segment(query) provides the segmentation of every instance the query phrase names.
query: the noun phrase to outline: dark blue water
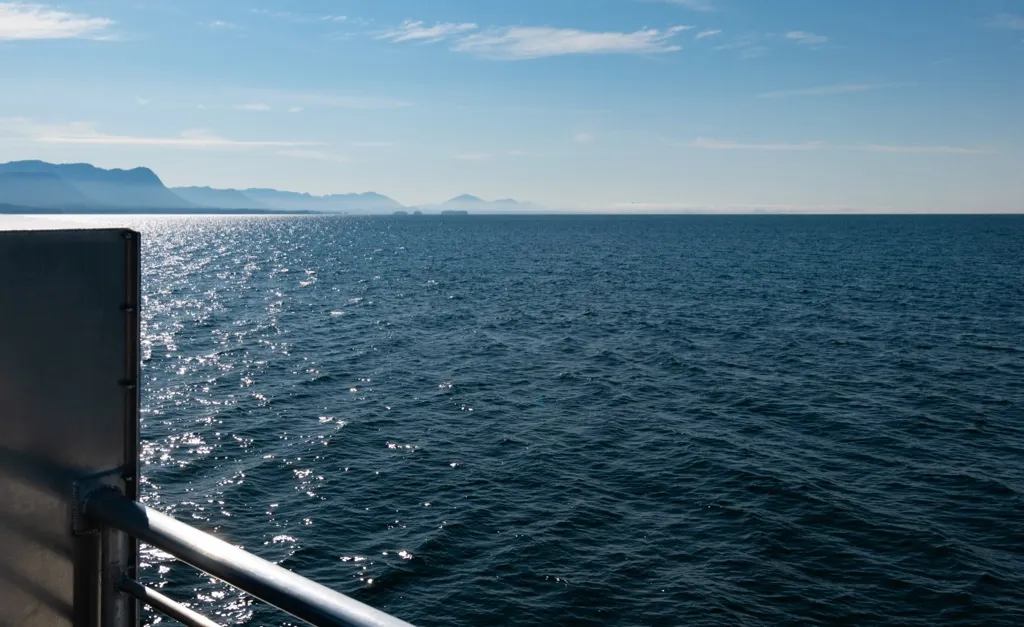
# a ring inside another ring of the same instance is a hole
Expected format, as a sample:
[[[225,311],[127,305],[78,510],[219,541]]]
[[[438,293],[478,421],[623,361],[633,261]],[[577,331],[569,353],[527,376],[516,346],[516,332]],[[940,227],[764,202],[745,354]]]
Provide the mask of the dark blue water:
[[[421,625],[1021,625],[1024,615],[1024,217],[667,217],[183,218],[145,220],[144,333],[144,494],[150,504],[288,567]],[[288,618],[150,550],[144,556],[146,578],[227,624],[286,625]]]

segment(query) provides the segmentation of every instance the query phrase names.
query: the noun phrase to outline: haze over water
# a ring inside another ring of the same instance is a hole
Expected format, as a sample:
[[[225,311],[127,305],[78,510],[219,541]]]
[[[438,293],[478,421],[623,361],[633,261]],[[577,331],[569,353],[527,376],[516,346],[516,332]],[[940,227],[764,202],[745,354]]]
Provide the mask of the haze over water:
[[[143,492],[146,503],[419,625],[1019,625],[1024,607],[1024,219],[1017,217],[876,217],[682,216],[678,217],[179,218],[139,219],[144,238]],[[155,551],[144,553],[144,578],[180,600],[199,596],[201,609],[226,624],[287,624],[287,619]]]

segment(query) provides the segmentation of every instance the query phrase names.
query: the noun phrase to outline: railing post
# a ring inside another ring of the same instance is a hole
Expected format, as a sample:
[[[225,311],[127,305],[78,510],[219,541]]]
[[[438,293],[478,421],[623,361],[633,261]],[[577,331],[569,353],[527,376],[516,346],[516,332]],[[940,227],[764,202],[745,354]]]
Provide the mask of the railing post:
[[[127,625],[134,627],[138,625],[136,606],[133,598],[121,590],[119,583],[122,578],[130,576],[127,560],[132,553],[129,546],[136,543],[127,534],[106,526],[100,531],[102,549],[101,598],[101,627],[121,627]]]

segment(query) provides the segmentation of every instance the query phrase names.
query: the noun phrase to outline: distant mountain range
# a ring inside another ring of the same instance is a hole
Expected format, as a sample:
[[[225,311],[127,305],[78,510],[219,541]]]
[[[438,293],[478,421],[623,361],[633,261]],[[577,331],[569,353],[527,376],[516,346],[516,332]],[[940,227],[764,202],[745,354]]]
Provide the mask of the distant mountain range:
[[[506,213],[543,211],[542,207],[509,199],[488,201],[469,195],[462,195],[440,204],[408,208],[388,197],[374,192],[317,196],[305,193],[256,188],[239,190],[204,187],[183,187],[167,188],[152,170],[142,167],[127,170],[98,168],[89,164],[56,164],[39,161],[17,161],[0,164],[0,213],[56,212],[79,213],[109,212],[122,213],[140,212],[144,213],[279,212],[305,212],[361,214],[388,214],[407,209],[427,211],[467,211],[473,213]]]
[[[487,201],[475,196],[466,194],[451,199],[437,205],[427,205],[418,208],[428,210],[450,210],[467,211],[471,213],[523,213],[547,211],[544,207],[531,203],[518,202],[512,199],[503,199],[492,201]]]
[[[39,161],[18,161],[0,165],[0,203],[51,209],[84,210],[99,207],[117,210],[135,209],[185,209],[195,206],[169,191],[154,173],[146,168],[105,170],[88,164],[55,164]]]

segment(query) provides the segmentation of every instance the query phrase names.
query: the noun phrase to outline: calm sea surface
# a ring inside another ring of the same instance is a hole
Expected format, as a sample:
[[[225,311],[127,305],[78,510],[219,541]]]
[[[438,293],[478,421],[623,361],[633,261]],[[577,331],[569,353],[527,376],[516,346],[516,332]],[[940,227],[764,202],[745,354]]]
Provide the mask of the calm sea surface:
[[[143,492],[146,502],[287,567],[421,625],[1024,625],[1024,217],[685,217],[162,218],[137,221],[144,234]],[[227,624],[284,625],[288,618],[150,549],[143,555],[145,579]]]

